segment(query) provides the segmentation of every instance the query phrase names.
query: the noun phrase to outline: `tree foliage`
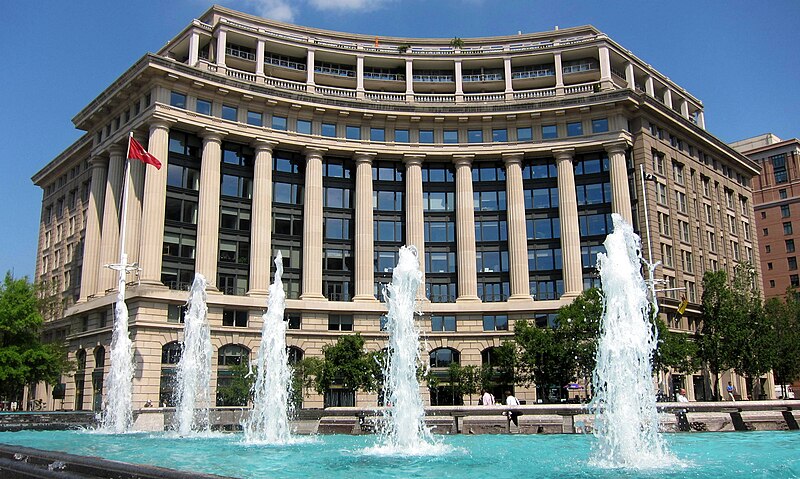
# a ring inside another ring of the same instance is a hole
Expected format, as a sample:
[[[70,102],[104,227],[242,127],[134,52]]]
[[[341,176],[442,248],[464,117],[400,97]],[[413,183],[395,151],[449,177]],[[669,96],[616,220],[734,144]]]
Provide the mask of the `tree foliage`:
[[[674,332],[669,330],[665,322],[660,317],[655,319],[655,323],[658,334],[658,341],[657,348],[653,356],[653,371],[667,371],[671,369],[684,374],[690,374],[697,370],[700,366],[697,354],[698,347],[694,340],[686,333]]]
[[[315,381],[315,387],[318,393],[322,394],[334,384],[355,391],[361,390],[366,391],[375,391],[382,382],[382,374],[380,358],[381,352],[368,353],[364,351],[364,339],[359,333],[339,337],[337,343],[323,347],[323,360]]]
[[[40,311],[41,306],[36,287],[25,278],[16,279],[9,272],[0,286],[0,398],[19,400],[25,385],[42,381],[52,384],[58,382],[62,373],[67,372],[71,369],[71,364],[66,358],[66,351],[62,345],[53,343],[45,344],[41,343],[41,329],[43,321]]]
[[[731,320],[736,314],[732,291],[728,282],[728,276],[724,270],[718,271],[707,271],[703,277],[703,288],[702,301],[703,307],[702,326],[696,340],[698,347],[698,357],[707,367],[714,377],[714,398],[720,398],[719,389],[719,374],[723,371],[730,369],[734,366],[734,350],[731,341],[734,335],[732,329],[733,322]]]
[[[245,406],[253,398],[252,391],[253,385],[257,376],[255,368],[251,370],[246,361],[239,364],[232,365],[227,372],[227,381],[217,386],[217,405],[222,406]]]
[[[776,384],[782,385],[789,384],[800,379],[800,298],[797,291],[788,291],[783,301],[777,298],[770,299],[765,305],[765,316],[773,321],[773,326],[775,333],[772,338],[774,351],[773,369]]]

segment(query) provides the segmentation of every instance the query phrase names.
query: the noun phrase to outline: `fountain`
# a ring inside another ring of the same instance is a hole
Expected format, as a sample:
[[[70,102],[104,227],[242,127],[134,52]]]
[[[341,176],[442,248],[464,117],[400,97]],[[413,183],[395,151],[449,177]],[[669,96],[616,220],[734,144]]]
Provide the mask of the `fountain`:
[[[419,392],[419,383],[417,377],[417,367],[420,360],[419,333],[414,320],[416,309],[415,298],[422,279],[417,250],[412,245],[400,248],[398,264],[393,270],[392,283],[385,287],[384,292],[388,307],[386,329],[389,333],[388,354],[384,372],[385,379],[386,401],[390,405],[385,411],[384,429],[382,433],[383,445],[378,447],[376,452],[421,455],[435,453],[441,450],[440,444],[436,443],[424,421],[425,413],[422,399]]]
[[[209,432],[210,428],[209,418],[211,362],[212,352],[209,326],[207,320],[206,290],[207,282],[202,274],[197,273],[191,287],[184,324],[184,340],[182,344],[181,357],[177,367],[175,398],[176,407],[173,422],[173,429],[182,437],[197,431]]]
[[[249,416],[243,423],[245,443],[287,444],[293,441],[288,419],[293,415],[293,406],[290,401],[291,393],[291,371],[289,366],[285,339],[286,325],[284,319],[285,301],[286,297],[281,279],[283,272],[282,252],[278,251],[274,261],[276,270],[273,284],[269,288],[268,308],[263,317],[262,338],[257,360],[256,380],[253,386],[254,406]]]
[[[115,308],[110,357],[111,363],[108,379],[108,392],[104,399],[102,411],[99,420],[99,431],[119,434],[129,431],[133,423],[132,406],[132,382],[134,373],[133,348],[128,329],[128,310],[125,301],[125,289],[126,285],[125,276],[127,265],[127,255],[122,252],[120,264],[109,266],[113,269],[119,270],[118,291]]]
[[[648,297],[648,287],[641,274],[640,239],[618,214],[612,214],[614,229],[604,243],[607,253],[598,255],[598,262],[605,300],[597,357],[597,363],[593,377],[595,395],[589,407],[595,412],[594,434],[597,439],[593,462],[601,467],[660,468],[675,461],[668,452],[658,430],[659,423],[653,386],[651,357],[656,347],[657,338],[654,327],[650,321],[651,303]]]

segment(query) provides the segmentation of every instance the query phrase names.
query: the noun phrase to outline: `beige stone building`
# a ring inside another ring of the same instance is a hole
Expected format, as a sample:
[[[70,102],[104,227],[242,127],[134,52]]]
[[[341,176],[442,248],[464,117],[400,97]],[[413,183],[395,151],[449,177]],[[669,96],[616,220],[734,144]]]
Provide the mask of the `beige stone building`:
[[[513,335],[514,321],[525,319],[546,327],[556,310],[599,281],[594,266],[615,211],[642,233],[646,254],[664,265],[657,270],[662,311],[674,312],[684,294],[689,302],[687,314],[669,326],[688,332],[696,329],[702,273],[709,268],[732,269],[738,260],[759,261],[755,244],[751,181],[759,168],[706,131],[702,102],[592,26],[518,35],[468,39],[455,49],[449,39],[376,37],[312,29],[272,21],[213,6],[155,53],[143,56],[72,119],[85,134],[32,178],[44,190],[36,275],[56,297],[47,320],[47,337],[66,340],[79,369],[66,382],[65,409],[99,408],[108,367],[116,273],[103,267],[119,258],[119,223],[126,140],[129,131],[165,165],[159,170],[134,160],[131,165],[125,251],[141,270],[129,276],[127,301],[135,350],[134,405],[168,396],[182,327],[179,319],[195,272],[210,279],[209,312],[214,353],[212,387],[224,381],[231,365],[255,357],[275,251],[283,254],[292,357],[317,356],[341,334],[361,333],[372,351],[385,346],[379,285],[389,282],[399,246],[410,243],[418,248],[426,281],[419,294],[424,347],[434,371],[444,371],[451,361],[477,366],[491,361],[492,349]],[[377,397],[333,390],[324,396],[306,395],[304,407],[343,404],[374,405]],[[695,399],[706,397],[705,379],[700,371],[693,378],[673,378]],[[517,387],[518,398],[535,401],[535,389]],[[447,398],[425,391],[426,402],[447,403]]]

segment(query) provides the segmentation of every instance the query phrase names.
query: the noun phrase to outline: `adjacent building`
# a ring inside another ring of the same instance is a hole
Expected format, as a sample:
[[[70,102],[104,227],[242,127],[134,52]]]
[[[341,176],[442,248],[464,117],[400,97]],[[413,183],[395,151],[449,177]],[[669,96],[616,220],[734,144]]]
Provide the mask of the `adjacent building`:
[[[756,226],[759,241],[764,298],[784,297],[787,289],[800,287],[800,270],[798,270],[798,255],[795,244],[800,245],[800,193],[800,172],[798,162],[800,158],[800,139],[782,140],[772,134],[765,134],[756,137],[732,143],[732,147],[758,164],[761,168],[761,174],[754,179],[753,189]]]
[[[46,337],[66,340],[78,371],[66,378],[65,409],[100,408],[108,367],[117,273],[103,266],[118,262],[122,181],[129,183],[125,253],[140,268],[129,276],[127,301],[135,350],[134,405],[157,399],[168,404],[180,345],[186,289],[197,272],[209,279],[209,315],[214,353],[212,387],[224,387],[234,366],[255,358],[275,252],[282,251],[291,357],[318,356],[342,334],[361,333],[371,351],[386,347],[380,286],[390,281],[400,245],[415,245],[426,280],[419,294],[426,357],[445,388],[448,364],[491,365],[493,348],[512,336],[514,322],[525,319],[546,328],[556,310],[599,281],[594,266],[615,212],[625,217],[642,236],[646,257],[658,262],[659,299],[673,329],[695,331],[705,269],[732,269],[739,260],[761,265],[755,238],[752,183],[760,168],[706,131],[702,102],[594,27],[586,26],[536,33],[462,40],[376,37],[288,25],[215,6],[190,23],[156,54],[146,54],[73,118],[74,125],[87,133],[33,176],[43,195],[36,276],[55,298],[47,318]],[[379,397],[334,387],[321,396],[306,390],[303,406],[374,405]],[[130,131],[164,165],[160,170],[132,161],[130,177],[123,178],[126,141]],[[707,398],[708,381],[700,370],[691,377],[672,376],[674,387],[686,387],[692,400]],[[424,390],[426,401],[447,404],[451,396]],[[537,400],[535,388],[516,388],[519,399]],[[683,297],[689,302],[684,316],[674,314]],[[40,386],[37,397],[51,394]]]

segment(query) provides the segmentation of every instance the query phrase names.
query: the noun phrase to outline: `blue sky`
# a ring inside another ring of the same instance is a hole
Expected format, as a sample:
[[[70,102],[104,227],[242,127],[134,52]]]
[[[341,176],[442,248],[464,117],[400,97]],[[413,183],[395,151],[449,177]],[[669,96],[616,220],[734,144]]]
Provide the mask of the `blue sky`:
[[[800,62],[797,50],[800,1],[671,1],[524,0],[236,0],[218,2],[230,8],[306,26],[372,35],[461,38],[535,32],[586,24],[592,24],[704,102],[707,130],[727,142],[771,131],[784,139],[800,136],[800,129],[791,114],[800,111]],[[0,179],[0,274],[11,269],[16,276],[33,276],[42,193],[29,178],[81,135],[70,119],[146,52],[154,52],[212,4],[203,0],[154,0],[119,2],[104,0],[4,1],[4,20],[0,35],[5,60],[0,82],[1,93],[0,128],[4,137],[0,158],[4,171]]]

